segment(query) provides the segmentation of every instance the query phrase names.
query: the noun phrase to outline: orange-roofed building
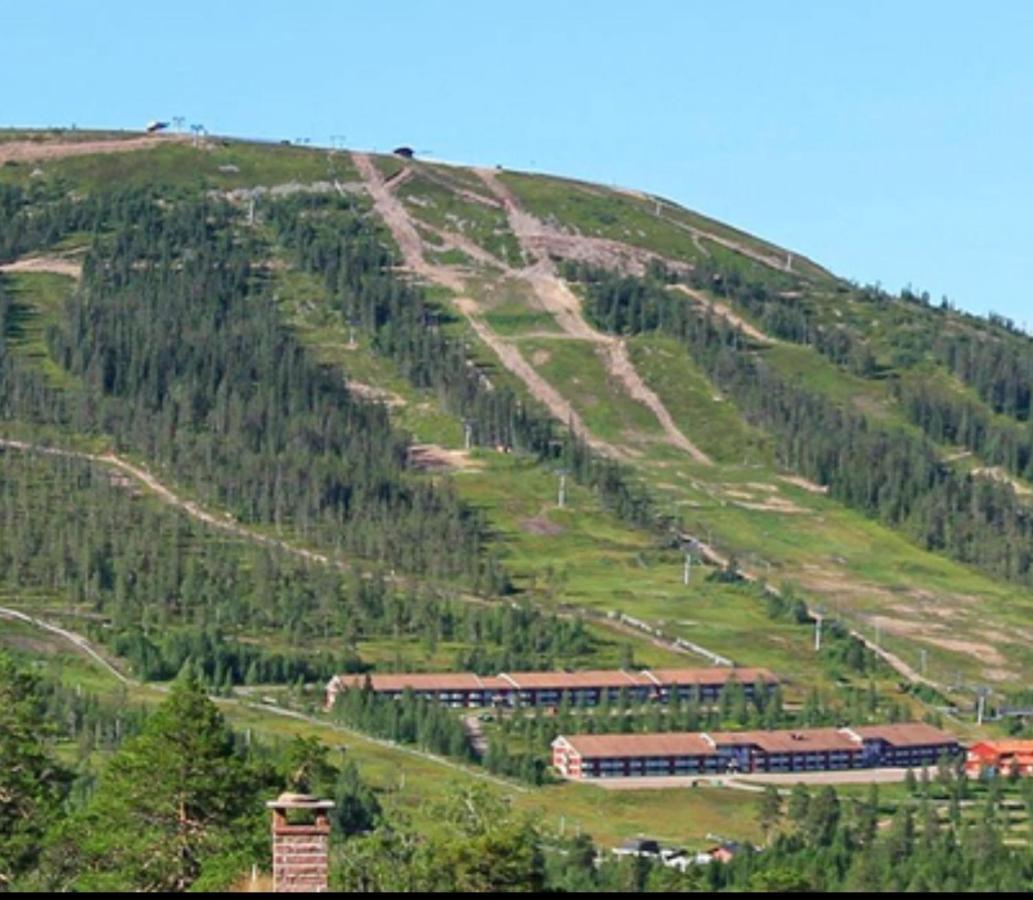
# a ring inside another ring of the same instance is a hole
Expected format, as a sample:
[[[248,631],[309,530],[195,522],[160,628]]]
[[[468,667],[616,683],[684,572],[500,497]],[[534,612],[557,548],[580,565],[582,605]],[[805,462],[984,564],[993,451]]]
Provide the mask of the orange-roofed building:
[[[969,747],[966,762],[966,773],[969,777],[978,778],[985,772],[1007,776],[1014,772],[1021,776],[1029,777],[1033,775],[1033,740],[979,741]]]

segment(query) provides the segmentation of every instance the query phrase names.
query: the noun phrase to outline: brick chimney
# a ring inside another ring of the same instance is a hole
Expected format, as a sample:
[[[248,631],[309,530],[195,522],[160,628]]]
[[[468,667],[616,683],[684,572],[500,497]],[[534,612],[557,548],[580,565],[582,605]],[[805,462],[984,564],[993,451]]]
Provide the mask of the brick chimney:
[[[328,810],[334,806],[333,802],[302,794],[284,793],[276,800],[267,802],[267,807],[272,810],[273,871],[275,892],[326,892],[328,887],[328,849],[330,829]]]

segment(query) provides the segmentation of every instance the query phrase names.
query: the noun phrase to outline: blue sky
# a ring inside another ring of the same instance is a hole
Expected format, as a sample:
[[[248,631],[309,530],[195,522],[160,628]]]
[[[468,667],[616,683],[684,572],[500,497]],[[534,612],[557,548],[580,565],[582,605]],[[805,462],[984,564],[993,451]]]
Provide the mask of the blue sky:
[[[805,253],[847,277],[897,290],[907,282],[977,312],[996,310],[1033,327],[1033,252],[1029,217],[1033,191],[1033,3],[923,2],[609,2],[467,2],[339,0],[335,2],[195,2],[8,0],[0,6],[0,124],[129,127],[180,114],[216,133],[329,142],[331,135],[346,135],[348,147],[388,149],[402,142],[450,160],[541,170],[650,190]]]

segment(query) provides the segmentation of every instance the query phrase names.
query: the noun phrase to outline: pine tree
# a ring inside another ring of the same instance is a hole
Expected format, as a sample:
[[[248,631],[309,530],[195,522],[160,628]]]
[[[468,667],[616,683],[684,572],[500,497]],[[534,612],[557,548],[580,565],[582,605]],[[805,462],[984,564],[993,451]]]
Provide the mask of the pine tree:
[[[47,871],[51,884],[83,890],[184,890],[197,883],[206,869],[218,870],[220,859],[231,858],[227,876],[234,877],[249,860],[257,861],[265,849],[261,780],[236,754],[232,737],[219,712],[188,668],[173,685],[168,697],[148,721],[139,737],[127,741],[103,772],[98,789],[86,808],[65,821],[47,851]]]
[[[45,712],[37,681],[29,672],[21,671],[5,653],[0,653],[0,893],[8,889],[12,881],[35,864],[43,834],[58,816],[71,779],[70,774],[53,759],[45,740],[51,730],[46,723]]]

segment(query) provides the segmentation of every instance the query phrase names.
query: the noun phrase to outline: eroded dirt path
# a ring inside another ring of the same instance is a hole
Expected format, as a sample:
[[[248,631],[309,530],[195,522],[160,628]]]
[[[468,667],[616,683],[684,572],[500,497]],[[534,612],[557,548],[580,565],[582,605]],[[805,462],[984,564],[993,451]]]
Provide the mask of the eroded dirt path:
[[[571,404],[547,381],[543,378],[514,345],[505,341],[493,332],[480,317],[477,304],[469,298],[460,297],[453,302],[464,315],[479,338],[492,349],[506,368],[523,381],[535,398],[546,406],[552,416],[567,425],[573,433],[599,451],[617,459],[627,459],[627,452],[593,436]]]
[[[146,469],[112,453],[99,454],[42,446],[23,441],[0,438],[0,448],[39,453],[45,455],[84,461],[118,469],[146,487],[163,502],[182,511],[193,519],[206,525],[245,540],[277,549],[305,560],[346,570],[352,568],[345,562],[318,552],[299,547],[287,541],[264,534],[240,523],[227,513],[218,514],[210,512],[192,500],[185,499],[165,485]]]
[[[79,257],[28,257],[4,264],[0,264],[0,273],[51,273],[70,277],[77,281],[81,279],[82,273],[82,262]]]
[[[131,138],[74,142],[48,141],[14,141],[0,143],[0,164],[7,162],[43,161],[74,156],[125,152],[149,149],[165,144],[182,143],[191,139],[186,135],[151,135]]]
[[[678,283],[671,286],[689,297],[698,304],[703,306],[724,319],[748,336],[761,343],[774,345],[777,341],[758,329],[738,315],[722,302],[711,300],[701,293],[683,284]]]
[[[646,385],[632,363],[623,340],[597,330],[583,318],[580,300],[563,279],[558,276],[549,255],[541,255],[536,264],[523,272],[545,309],[550,312],[566,334],[602,346],[606,371],[618,381],[629,396],[649,409],[660,423],[668,442],[687,453],[697,462],[709,465],[713,462],[681,432],[657,394]],[[521,209],[513,195],[490,170],[478,170],[485,183],[501,200],[513,231],[525,252],[534,252],[533,237],[545,230],[541,223]]]
[[[376,210],[390,230],[401,251],[405,267],[410,271],[457,293],[456,307],[466,317],[476,334],[498,357],[503,366],[522,381],[534,397],[546,407],[553,416],[568,426],[580,437],[602,452],[622,459],[625,455],[623,451],[594,437],[569,402],[529,364],[517,347],[499,337],[480,316],[477,303],[465,295],[465,281],[463,275],[453,267],[429,263],[424,256],[424,244],[405,206],[391,191],[367,154],[353,153],[355,164],[367,186]],[[493,265],[502,266],[501,262],[491,257]],[[478,254],[487,253],[478,247]]]

